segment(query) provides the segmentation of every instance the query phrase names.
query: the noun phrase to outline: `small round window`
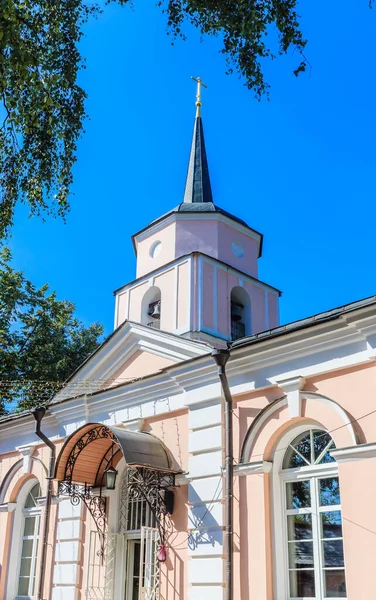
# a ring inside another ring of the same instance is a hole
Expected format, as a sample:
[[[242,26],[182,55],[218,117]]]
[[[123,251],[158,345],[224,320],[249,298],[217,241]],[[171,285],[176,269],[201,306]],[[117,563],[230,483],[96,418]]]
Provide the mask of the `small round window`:
[[[233,242],[232,245],[232,250],[235,256],[236,256],[239,258],[240,258],[244,256],[244,249],[242,245],[236,242]]]
[[[151,246],[149,251],[150,255],[152,258],[156,258],[159,254],[161,250],[161,247],[162,245],[160,241],[155,241]]]

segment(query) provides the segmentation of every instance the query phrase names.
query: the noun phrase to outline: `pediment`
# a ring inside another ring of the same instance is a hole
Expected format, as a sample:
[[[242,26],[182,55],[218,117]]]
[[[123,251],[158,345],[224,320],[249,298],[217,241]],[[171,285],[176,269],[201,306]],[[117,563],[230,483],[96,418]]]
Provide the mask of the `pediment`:
[[[165,368],[208,353],[212,350],[211,346],[201,342],[195,341],[129,321],[126,321],[119,326],[83,364],[77,369],[66,383],[65,388],[55,396],[54,403],[65,398],[74,397],[136,380],[160,371]]]

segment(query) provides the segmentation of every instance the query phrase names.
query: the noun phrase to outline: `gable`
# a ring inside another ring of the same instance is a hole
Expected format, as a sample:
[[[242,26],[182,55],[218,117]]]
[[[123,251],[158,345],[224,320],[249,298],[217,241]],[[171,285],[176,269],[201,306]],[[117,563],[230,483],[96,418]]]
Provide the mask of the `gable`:
[[[106,389],[109,387],[119,385],[137,379],[141,379],[148,375],[156,373],[162,369],[175,363],[177,361],[141,350],[137,350],[133,355],[128,358],[117,370],[113,375],[104,382],[102,389]]]

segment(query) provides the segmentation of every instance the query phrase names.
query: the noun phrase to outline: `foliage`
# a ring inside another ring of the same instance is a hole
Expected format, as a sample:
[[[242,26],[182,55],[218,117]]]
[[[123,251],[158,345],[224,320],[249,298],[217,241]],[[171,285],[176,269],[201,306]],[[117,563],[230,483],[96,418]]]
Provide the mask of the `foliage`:
[[[296,76],[306,70],[307,64],[303,54],[306,42],[300,29],[299,16],[296,10],[297,0],[160,0],[159,5],[163,7],[168,16],[168,25],[174,37],[185,37],[181,27],[186,20],[198,29],[204,35],[221,36],[223,43],[222,53],[225,55],[228,67],[227,73],[232,73],[234,68],[244,77],[247,87],[254,92],[257,98],[268,92],[269,87],[264,78],[262,67],[262,59],[275,59],[276,54],[267,39],[272,27],[278,32],[279,44],[277,53],[281,55],[287,53],[289,49],[297,50],[300,58],[294,72]]]
[[[72,180],[72,168],[75,161],[76,148],[85,115],[84,102],[86,95],[84,91],[77,83],[77,75],[84,62],[77,47],[82,34],[82,26],[91,14],[96,14],[97,8],[86,4],[81,0],[0,0],[0,238],[4,237],[12,224],[15,206],[18,200],[27,203],[31,214],[39,215],[43,213],[64,216],[69,208],[68,198]]]
[[[82,27],[91,15],[97,15],[98,8],[81,0],[0,0],[0,240],[8,233],[13,221],[15,206],[20,201],[27,204],[32,215],[58,215],[64,218],[68,210],[72,181],[72,168],[76,159],[77,142],[83,130],[85,92],[77,83],[78,73],[84,65],[78,46],[82,33]],[[159,4],[167,14],[169,30],[174,35],[183,37],[182,28],[185,21],[194,25],[203,33],[223,38],[223,51],[229,64],[228,73],[236,68],[258,97],[267,92],[268,86],[263,77],[261,60],[275,57],[267,42],[267,34],[272,25],[279,33],[279,53],[286,53],[290,47],[301,53],[305,45],[299,26],[295,0],[159,0]],[[296,74],[305,69],[305,60],[301,60],[296,69]],[[113,0],[127,5],[131,0]]]
[[[0,253],[0,414],[5,411],[6,403],[15,403],[18,409],[25,409],[47,401],[69,375],[95,350],[99,343],[99,338],[103,332],[102,325],[95,323],[86,328],[74,315],[74,305],[67,301],[57,300],[55,292],[50,292],[47,284],[38,289],[19,271],[14,270],[10,264],[11,256],[9,249],[5,248]]]

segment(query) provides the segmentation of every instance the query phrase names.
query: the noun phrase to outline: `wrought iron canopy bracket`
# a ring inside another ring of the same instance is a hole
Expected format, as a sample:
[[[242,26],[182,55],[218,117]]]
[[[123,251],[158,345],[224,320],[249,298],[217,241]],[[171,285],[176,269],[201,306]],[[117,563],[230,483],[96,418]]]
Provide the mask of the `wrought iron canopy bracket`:
[[[95,523],[100,542],[100,549],[97,554],[103,558],[105,545],[107,520],[106,517],[106,498],[100,495],[99,496],[92,493],[93,489],[92,486],[75,484],[68,480],[60,481],[58,487],[58,496],[68,496],[73,506],[77,506],[81,501],[85,504]]]
[[[164,543],[165,515],[168,514],[167,508],[165,503],[163,491],[168,490],[175,486],[175,476],[173,473],[160,471],[142,467],[135,468],[131,467],[128,476],[128,497],[136,499],[143,498],[149,506],[157,521],[162,543]]]

